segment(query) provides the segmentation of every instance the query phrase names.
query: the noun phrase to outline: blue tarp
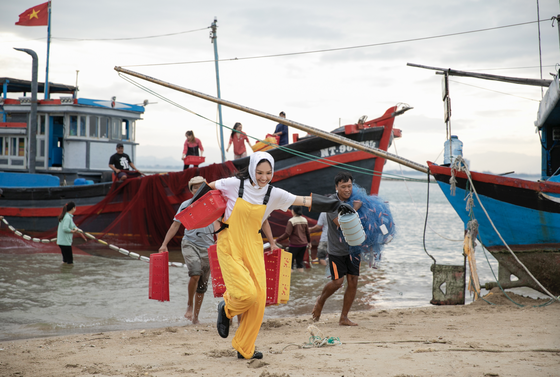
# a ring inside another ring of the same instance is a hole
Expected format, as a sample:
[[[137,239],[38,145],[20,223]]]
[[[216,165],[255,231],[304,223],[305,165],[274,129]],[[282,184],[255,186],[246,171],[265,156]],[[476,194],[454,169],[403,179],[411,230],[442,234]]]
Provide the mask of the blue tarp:
[[[60,178],[52,175],[42,174],[16,173],[0,172],[0,187],[56,187],[60,186]]]

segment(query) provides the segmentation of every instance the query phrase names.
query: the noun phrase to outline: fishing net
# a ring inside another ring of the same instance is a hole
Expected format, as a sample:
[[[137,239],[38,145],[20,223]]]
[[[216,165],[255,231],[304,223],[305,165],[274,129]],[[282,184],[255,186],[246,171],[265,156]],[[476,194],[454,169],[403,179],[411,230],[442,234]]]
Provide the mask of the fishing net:
[[[74,221],[78,227],[87,232],[95,235],[100,239],[119,245],[123,244],[145,246],[158,246],[162,243],[175,215],[177,210],[182,202],[193,197],[188,188],[188,181],[195,176],[202,176],[209,182],[235,175],[237,170],[231,161],[221,164],[214,164],[204,167],[188,169],[180,172],[174,172],[145,176],[139,179],[128,179],[121,183],[114,183],[106,197],[98,203],[88,208],[86,212],[79,215],[74,215]],[[291,217],[291,213],[282,211],[274,211],[269,219],[274,237],[278,237],[284,232],[287,222]],[[169,246],[179,246],[184,229],[182,224],[176,236],[169,242]],[[56,227],[38,236],[41,238],[49,238],[56,237]],[[308,219],[310,227],[316,224],[316,220]]]
[[[355,255],[362,254],[362,260],[368,262],[370,267],[376,267],[381,258],[381,253],[384,245],[388,244],[394,237],[396,232],[395,224],[388,204],[376,195],[368,195],[364,189],[354,183],[351,197],[349,199],[349,203],[353,203],[354,200],[359,200],[363,203],[358,212],[365,234],[365,240],[361,245],[355,246],[350,246],[350,254]]]
[[[79,215],[74,215],[74,221],[78,227],[87,232],[98,235],[98,237],[116,244],[130,244],[158,246],[162,243],[180,204],[193,196],[188,189],[188,181],[195,176],[202,176],[209,182],[232,176],[238,171],[232,163],[227,162],[223,164],[213,164],[208,166],[163,174],[156,174],[139,178],[128,179],[121,183],[114,183],[109,192],[100,202],[88,208],[86,212]],[[44,233],[42,237],[56,237],[56,227],[48,232]],[[168,244],[177,247],[180,243],[180,237],[174,239]],[[176,233],[182,235],[183,227]]]

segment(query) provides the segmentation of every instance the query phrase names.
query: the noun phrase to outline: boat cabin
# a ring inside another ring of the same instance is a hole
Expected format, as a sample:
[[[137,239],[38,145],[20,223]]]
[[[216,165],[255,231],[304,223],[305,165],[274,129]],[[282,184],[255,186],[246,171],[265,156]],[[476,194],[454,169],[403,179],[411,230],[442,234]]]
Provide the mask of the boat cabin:
[[[540,134],[542,150],[541,179],[546,180],[560,181],[560,81],[559,83],[560,72],[558,72],[540,104],[535,125]]]
[[[135,161],[137,144],[135,140],[136,121],[141,119],[144,110],[144,106],[116,102],[114,97],[108,100],[96,100],[77,97],[77,87],[61,84],[49,83],[49,92],[61,96],[57,99],[37,99],[37,132],[33,136],[30,131],[31,99],[31,81],[8,78],[0,78],[2,93],[0,100],[0,171],[29,173],[30,149],[30,137],[36,137],[35,173],[55,175],[69,184],[77,178],[85,178],[97,183],[111,178],[108,163],[110,156],[115,153],[117,143],[123,143],[126,152]],[[44,83],[38,83],[38,93],[44,93]],[[19,97],[9,99],[7,94],[20,93]]]

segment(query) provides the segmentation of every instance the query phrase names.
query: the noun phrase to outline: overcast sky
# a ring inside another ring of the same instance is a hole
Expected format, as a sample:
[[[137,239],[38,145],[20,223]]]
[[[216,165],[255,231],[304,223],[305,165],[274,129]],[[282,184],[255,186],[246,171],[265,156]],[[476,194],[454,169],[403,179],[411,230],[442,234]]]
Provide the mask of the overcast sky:
[[[441,77],[430,71],[406,66],[408,62],[425,65],[519,77],[540,78],[537,1],[515,0],[409,1],[218,1],[206,2],[185,0],[145,1],[95,1],[53,0],[49,81],[75,85],[77,69],[80,98],[108,99],[117,95],[117,101],[131,103],[151,102],[137,128],[138,162],[174,160],[179,166],[185,131],[192,130],[203,142],[208,162],[220,162],[216,125],[207,120],[175,107],[123,80],[112,68],[120,66],[211,95],[216,95],[216,76],[213,62],[166,65],[155,64],[213,60],[214,54],[208,28],[217,16],[219,57],[226,60],[219,63],[222,98],[275,115],[284,110],[289,119],[328,131],[345,124],[355,123],[362,114],[373,120],[396,103],[406,103],[415,108],[396,120],[395,127],[402,129],[403,135],[389,151],[424,165],[427,160],[442,162],[442,150],[446,135],[441,97]],[[541,88],[465,78],[451,77],[452,130],[464,143],[464,156],[469,159],[473,170],[496,172],[540,173],[540,143],[533,124],[541,95]],[[0,3],[0,76],[31,79],[31,58],[13,47],[34,49],[39,56],[39,81],[45,80],[46,42],[47,28],[15,26],[19,14],[43,1],[22,0]],[[550,78],[559,57],[558,27],[549,20],[560,12],[558,1],[540,0],[541,37],[543,78]],[[156,92],[207,118],[217,120],[217,106],[209,102],[145,82],[141,82]],[[262,138],[276,128],[273,122],[231,109],[223,108],[223,122],[230,127],[239,120],[249,135]],[[267,58],[230,60],[234,58],[254,57],[376,44],[369,47]],[[159,38],[116,40],[192,31],[197,31]],[[502,28],[438,38],[411,40],[501,27]],[[398,166],[390,162],[385,169],[394,169]],[[223,130],[226,143],[231,131]]]

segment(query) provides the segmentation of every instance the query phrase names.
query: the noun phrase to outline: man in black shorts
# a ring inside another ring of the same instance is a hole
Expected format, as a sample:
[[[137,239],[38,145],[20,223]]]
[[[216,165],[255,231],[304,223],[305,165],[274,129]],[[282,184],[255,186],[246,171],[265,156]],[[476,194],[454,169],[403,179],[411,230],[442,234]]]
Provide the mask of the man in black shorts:
[[[356,295],[359,274],[360,260],[360,255],[354,256],[349,253],[349,245],[339,233],[338,213],[336,212],[327,212],[328,236],[328,253],[329,267],[331,271],[331,281],[326,284],[314,307],[312,314],[314,321],[318,321],[320,317],[323,307],[327,299],[343,285],[345,275],[347,280],[347,287],[344,296],[342,312],[339,321],[339,325],[348,326],[356,326],[358,325],[348,319],[348,314]],[[347,172],[340,172],[335,177],[336,198],[345,204],[352,194],[353,176]],[[357,211],[362,205],[361,201],[353,201],[352,206]]]

